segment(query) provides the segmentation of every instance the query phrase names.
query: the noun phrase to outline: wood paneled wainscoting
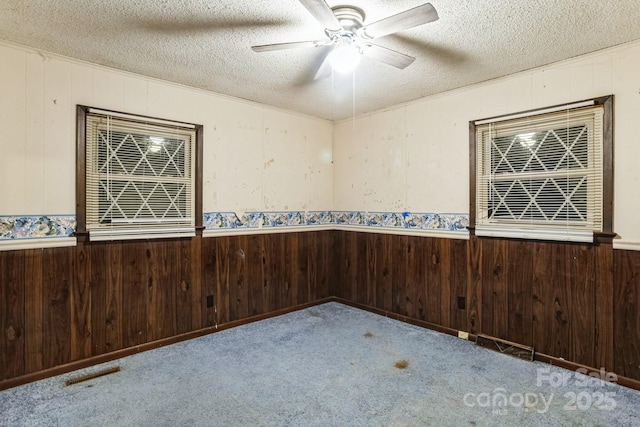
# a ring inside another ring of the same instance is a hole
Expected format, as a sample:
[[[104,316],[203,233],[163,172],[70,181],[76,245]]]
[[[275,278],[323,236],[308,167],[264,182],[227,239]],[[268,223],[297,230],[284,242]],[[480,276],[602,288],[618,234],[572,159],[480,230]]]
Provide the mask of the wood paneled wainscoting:
[[[640,382],[640,252],[613,249],[610,244],[592,245],[475,238],[464,240],[331,230],[308,232],[129,242],[79,243],[77,247],[0,252],[0,389],[61,372],[236,325],[335,297],[340,300],[450,333],[461,331],[483,334],[533,347],[539,359],[557,363],[562,359],[578,365],[615,372],[619,376]]]
[[[0,389],[74,368],[88,365],[215,330],[245,319],[255,318],[327,298],[333,270],[334,231],[309,232],[166,240],[83,243],[70,247],[0,252]]]
[[[449,332],[465,331],[474,334],[481,333],[534,348],[540,360],[560,362],[560,358],[578,365],[615,372],[621,376],[640,381],[640,252],[616,250],[609,244],[592,245],[481,238],[473,237],[469,240],[460,240],[342,231],[337,234],[337,280],[332,283],[331,293],[337,297],[381,311],[398,315],[404,320],[417,320]]]

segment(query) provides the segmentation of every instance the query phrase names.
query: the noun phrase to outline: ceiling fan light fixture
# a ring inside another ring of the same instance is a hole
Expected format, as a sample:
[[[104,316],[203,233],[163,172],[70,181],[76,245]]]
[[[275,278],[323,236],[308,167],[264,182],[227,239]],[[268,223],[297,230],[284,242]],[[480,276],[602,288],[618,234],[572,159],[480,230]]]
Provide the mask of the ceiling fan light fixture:
[[[329,55],[329,60],[334,71],[343,74],[347,74],[353,71],[359,63],[361,59],[361,52],[358,46],[354,43],[352,38],[347,36],[342,36]]]

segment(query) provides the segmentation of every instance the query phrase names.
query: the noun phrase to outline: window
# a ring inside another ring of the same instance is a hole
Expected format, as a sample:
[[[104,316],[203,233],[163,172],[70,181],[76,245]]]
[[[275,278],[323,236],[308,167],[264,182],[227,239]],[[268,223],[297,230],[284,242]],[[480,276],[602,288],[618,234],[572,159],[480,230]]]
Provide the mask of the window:
[[[104,240],[194,236],[197,227],[201,226],[200,186],[197,180],[200,159],[198,153],[202,131],[201,126],[144,117],[78,106],[78,168],[84,171],[78,175],[78,200],[82,202],[83,210],[78,212],[78,231],[88,233],[90,240]]]
[[[611,152],[612,138],[611,113],[612,96],[557,107],[472,122],[471,126],[472,152],[472,184],[475,188],[472,198],[473,231],[479,236],[503,237],[592,242],[595,234],[611,233],[611,203],[612,181]]]

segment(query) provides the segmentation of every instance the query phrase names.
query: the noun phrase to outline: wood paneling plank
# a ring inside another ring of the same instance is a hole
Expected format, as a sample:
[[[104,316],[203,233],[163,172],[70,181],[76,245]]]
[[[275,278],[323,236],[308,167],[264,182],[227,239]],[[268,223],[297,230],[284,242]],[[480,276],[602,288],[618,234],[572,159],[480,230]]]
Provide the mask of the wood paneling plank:
[[[143,277],[146,283],[145,287],[146,311],[145,315],[146,323],[145,327],[146,331],[146,337],[145,341],[153,341],[162,338],[161,330],[162,314],[161,308],[162,300],[161,288],[163,285],[161,282],[161,273],[159,269],[163,268],[162,265],[165,255],[163,246],[155,242],[148,241],[140,248],[145,252],[146,256],[141,256],[139,260],[142,264]]]
[[[197,236],[191,239],[184,239],[179,242],[178,257],[179,261],[176,280],[177,280],[177,286],[175,286],[175,303],[176,333],[180,334],[191,331],[194,318],[200,325],[201,317],[201,313],[198,309],[198,315],[194,317],[193,313],[194,305],[200,309],[199,299],[193,302],[192,266],[192,262],[200,265],[199,260],[192,259],[191,255],[195,241],[200,242],[201,237]]]
[[[533,283],[533,248],[530,242],[513,240],[508,242],[507,253],[508,258],[506,275],[508,279],[507,288],[507,306],[508,326],[506,335],[504,339],[528,346],[533,346],[533,299],[532,295]]]
[[[570,304],[568,313],[570,330],[570,346],[568,359],[587,366],[595,366],[596,332],[595,287],[596,281],[596,270],[595,247],[583,245],[566,245],[568,260],[567,282],[569,286]]]
[[[482,318],[483,303],[482,299],[483,295],[483,272],[482,267],[483,263],[481,242],[479,238],[471,236],[469,241],[467,273],[468,282],[466,304],[467,302],[467,328],[468,332],[475,334],[483,331]]]
[[[321,250],[322,238],[323,232],[314,232],[308,233],[307,242],[307,251],[306,255],[307,259],[307,301],[316,301],[317,289],[320,284],[321,283],[326,270],[325,263],[328,261],[322,257],[323,252]]]
[[[124,312],[123,293],[123,266],[122,244],[119,242],[108,245],[104,254],[107,262],[106,272],[105,295],[104,306],[105,304],[105,317],[101,321],[105,323],[105,351],[108,352],[119,350],[124,347],[123,333],[124,319],[128,314]]]
[[[3,343],[0,347],[2,354],[0,372],[0,379],[11,378],[21,375],[25,373],[25,341],[24,337],[25,327],[25,281],[25,261],[24,253],[20,251],[8,251],[0,254],[0,291],[1,295],[0,306],[0,331],[2,335],[0,339]]]
[[[376,296],[376,308],[388,311],[393,311],[393,278],[392,274],[393,270],[393,256],[392,252],[393,240],[393,236],[384,234],[380,234],[380,238],[376,242],[376,258],[379,262],[376,278],[377,287]]]
[[[426,276],[424,293],[425,297],[426,315],[425,320],[431,323],[437,324],[441,324],[442,320],[442,308],[444,304],[448,304],[448,300],[442,301],[443,293],[448,294],[448,290],[443,290],[443,279],[442,262],[446,261],[442,257],[439,239],[428,238],[426,242],[426,249],[423,260]]]
[[[250,316],[262,314],[268,312],[268,307],[265,307],[262,256],[263,243],[264,235],[252,235],[248,236],[247,245],[245,249],[245,254],[247,258],[247,272],[248,312]]]
[[[345,249],[344,255],[345,255],[344,263],[346,272],[345,281],[342,285],[345,287],[344,292],[347,299],[353,300],[357,300],[358,296],[357,294],[358,290],[358,279],[359,275],[358,268],[358,257],[359,253],[358,244],[358,233],[354,232],[346,232],[344,241]]]
[[[147,341],[154,341],[175,335],[175,299],[176,289],[179,285],[178,272],[179,274],[177,249],[176,242],[161,241],[150,241],[146,243],[146,268],[148,277],[147,282]]]
[[[296,274],[296,292],[293,298],[293,305],[297,305],[309,302],[311,301],[310,297],[309,264],[309,259],[308,255],[310,248],[314,244],[313,233],[295,233],[298,241],[297,256],[297,261],[292,266]]]
[[[505,240],[494,240],[492,247],[492,261],[489,267],[491,273],[493,289],[492,290],[493,300],[492,304],[493,318],[493,331],[492,335],[501,339],[506,339],[509,333],[508,318],[509,318],[508,295],[509,290],[508,277],[508,268],[509,256],[508,247],[509,241]]]
[[[346,234],[344,231],[334,231],[333,245],[331,253],[331,269],[332,273],[331,280],[329,284],[329,288],[330,294],[339,298],[347,299],[344,290],[344,284],[346,279],[345,259],[346,255],[344,242]]]
[[[407,242],[408,236],[403,235],[392,238],[392,251],[391,256],[394,261],[391,268],[392,284],[392,295],[394,312],[403,315],[407,315],[407,305],[410,301],[407,301],[407,285],[406,281],[407,273],[407,258],[409,247]]]
[[[601,244],[594,248],[595,264],[594,300],[595,308],[595,344],[594,367],[599,368],[604,368],[608,371],[615,371],[614,352],[615,347],[614,340],[615,332],[614,319],[622,314],[614,312],[614,257],[612,244]],[[637,354],[640,359],[640,351]]]
[[[269,236],[265,236],[261,241],[262,249],[261,247],[260,261],[262,269],[262,285],[261,283],[262,306],[269,310],[273,304],[274,297],[273,296],[274,281],[271,276],[272,268],[272,260],[274,256],[273,251],[273,243],[269,238]]]
[[[170,337],[176,335],[177,328],[176,307],[176,300],[180,285],[181,278],[180,269],[180,245],[179,241],[162,241],[160,246],[163,250],[164,256],[156,258],[161,262],[158,269],[160,275],[157,282],[158,284],[159,295],[157,308],[159,320],[159,332],[160,338]]]
[[[300,277],[302,271],[306,272],[306,256],[301,259],[301,252],[304,252],[304,245],[300,233],[291,233],[288,237],[286,246],[289,251],[290,256],[289,267],[289,286],[288,298],[285,299],[283,308],[289,307],[294,305],[297,303],[300,292],[300,288],[302,285]]]
[[[144,243],[134,242],[125,242],[122,247],[123,271],[122,277],[123,291],[123,347],[130,347],[147,342],[147,324],[148,320],[147,303],[148,293],[147,289],[149,282],[148,267],[148,260],[151,256],[151,250],[147,251],[147,247]]]
[[[201,235],[198,235],[189,241],[188,255],[184,255],[183,258],[191,268],[190,272],[184,274],[190,274],[187,284],[191,298],[190,311],[191,309],[191,323],[187,330],[197,330],[206,326],[203,322],[203,312],[207,310],[206,303],[206,296],[203,292],[204,268],[203,249],[204,243]],[[215,288],[215,284],[213,290],[210,294],[216,297]]]
[[[546,333],[550,334],[550,350],[547,354],[557,357],[569,359],[571,333],[570,335],[571,290],[569,279],[567,275],[567,265],[569,261],[567,257],[567,249],[566,245],[555,243],[548,243],[540,247],[546,249],[546,252],[540,252],[538,256],[551,268],[546,270],[547,273],[545,279],[549,285],[545,287],[547,292],[544,297],[551,309],[551,313],[547,318]]]
[[[217,324],[222,324],[232,320],[231,311],[231,297],[230,293],[231,283],[230,265],[231,249],[231,237],[216,238],[215,254],[217,278],[216,283],[216,289],[218,297],[216,299],[217,303]]]
[[[363,303],[371,307],[376,307],[377,294],[379,285],[378,280],[380,268],[378,262],[378,254],[376,249],[379,244],[380,234],[376,233],[363,233],[366,237],[365,253],[366,261],[365,273],[361,279],[366,283],[366,291]]]
[[[229,306],[230,322],[248,317],[248,303],[247,276],[246,251],[247,236],[234,236],[230,238],[228,258],[229,266]]]
[[[469,310],[469,299],[467,294],[468,276],[468,261],[469,257],[468,246],[468,241],[461,239],[454,239],[450,241],[448,257],[449,264],[451,293],[450,298],[450,316],[451,322],[450,327],[457,330],[469,331],[468,327],[467,314]],[[464,298],[465,304],[465,309],[458,308],[458,297]]]
[[[482,326],[481,333],[491,336],[497,337],[496,324],[494,320],[496,316],[496,297],[495,284],[502,274],[501,265],[495,254],[496,250],[496,240],[490,239],[479,239],[479,249],[482,254],[482,264],[480,268],[483,274],[483,280],[480,287],[482,294],[481,300],[482,304],[481,310],[482,316],[481,320]]]
[[[72,276],[72,280],[70,284],[70,299],[71,317],[70,321],[71,329],[70,334],[71,360],[78,360],[90,357],[92,352],[91,286],[90,287],[91,267],[91,246],[79,243],[73,252]]]
[[[272,278],[272,292],[271,307],[278,310],[289,305],[291,300],[291,281],[292,277],[291,266],[292,259],[291,254],[291,244],[286,235],[279,233],[271,236],[272,260],[271,265],[274,267],[272,271],[278,272],[276,276]]]
[[[424,248],[428,239],[413,236],[408,238],[409,249],[407,255],[407,269],[406,284],[407,288],[406,295],[408,303],[406,310],[408,316],[421,320],[425,320],[425,296],[424,292],[425,286],[425,256]]]
[[[549,266],[546,259],[544,259],[539,255],[544,252],[545,243],[533,243],[532,251],[533,255],[532,298],[533,342],[534,351],[551,355],[551,337],[548,329],[550,324],[549,318],[553,315],[552,306],[551,302],[546,297],[552,284],[547,281]]]
[[[48,368],[68,363],[71,355],[70,330],[71,328],[70,285],[72,278],[72,259],[75,248],[64,248],[45,249],[43,255],[43,347],[45,355],[43,368]]]
[[[284,243],[283,236],[279,234],[277,235],[267,235],[263,241],[262,259],[263,265],[263,277],[262,281],[263,291],[263,304],[270,311],[280,308],[280,299],[283,291],[282,290],[286,285],[286,249]]]
[[[440,289],[440,318],[438,324],[448,328],[451,326],[451,307],[452,301],[451,264],[449,261],[451,255],[450,248],[451,239],[432,239],[435,244],[435,252],[437,264],[433,266],[436,267],[438,271],[438,286]]]
[[[216,262],[217,243],[220,238],[218,237],[207,238],[201,237],[201,243],[200,247],[201,257],[201,269],[200,292],[199,296],[193,296],[194,299],[201,298],[200,306],[201,308],[199,319],[194,319],[195,324],[200,324],[204,327],[213,325],[217,319],[215,319],[216,314],[215,312],[219,303],[218,299],[220,296],[217,291],[218,270]],[[214,308],[207,308],[207,295],[213,295],[214,303]]]
[[[359,302],[363,303],[367,298],[367,291],[368,287],[367,278],[367,247],[369,242],[368,233],[354,233],[352,241],[353,246],[354,244],[352,256],[350,259],[353,269],[349,278],[351,292]]]
[[[29,313],[25,317],[25,373],[31,373],[43,370],[43,292],[42,249],[30,249],[24,251],[25,261],[25,278],[24,282],[25,286],[25,311]]]
[[[614,250],[614,310],[615,314],[614,321],[614,337],[613,341],[614,367],[616,374],[640,380],[640,273],[640,251]]]
[[[92,338],[91,343],[93,356],[108,353],[110,350],[107,345],[107,310],[108,300],[107,296],[108,278],[112,271],[117,270],[121,271],[121,265],[110,265],[108,255],[108,248],[115,244],[104,242],[91,244],[90,257],[90,277],[89,277],[91,293],[91,318]]]
[[[313,301],[335,295],[330,288],[338,282],[337,277],[338,264],[335,257],[338,251],[336,250],[337,238],[337,231],[320,231],[315,233],[316,237],[317,256],[312,258],[319,263],[315,278],[315,282],[312,286],[311,300]]]

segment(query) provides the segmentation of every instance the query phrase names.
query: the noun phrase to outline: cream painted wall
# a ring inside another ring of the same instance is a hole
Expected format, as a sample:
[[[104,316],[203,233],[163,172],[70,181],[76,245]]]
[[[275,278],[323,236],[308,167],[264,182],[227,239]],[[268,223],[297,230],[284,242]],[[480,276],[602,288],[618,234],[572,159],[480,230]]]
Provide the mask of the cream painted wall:
[[[0,43],[0,215],[75,215],[75,108],[77,104],[200,124],[204,125],[204,211],[326,210],[333,204],[332,137],[333,126],[331,122],[273,108],[52,55],[43,54],[15,45]]]
[[[468,213],[468,121],[609,94],[615,94],[615,185],[614,228],[624,242],[640,245],[640,228],[634,224],[640,205],[637,188],[640,184],[640,142],[635,135],[640,109],[640,41],[485,83],[456,90],[335,124],[306,116],[52,55],[41,54],[20,46],[0,42],[0,215],[37,215],[74,214],[75,162],[75,104],[80,104],[202,124],[205,130],[204,159],[204,211],[319,210],[398,211],[448,213]]]
[[[614,111],[615,192],[614,197],[614,229],[621,237],[620,243],[640,244],[640,229],[637,218],[640,211],[640,140],[637,135],[640,121],[640,41],[638,41],[514,75],[430,97],[383,111],[337,123],[334,132],[334,210],[431,212],[438,213],[469,213],[469,150],[468,121],[611,94],[615,94]]]

